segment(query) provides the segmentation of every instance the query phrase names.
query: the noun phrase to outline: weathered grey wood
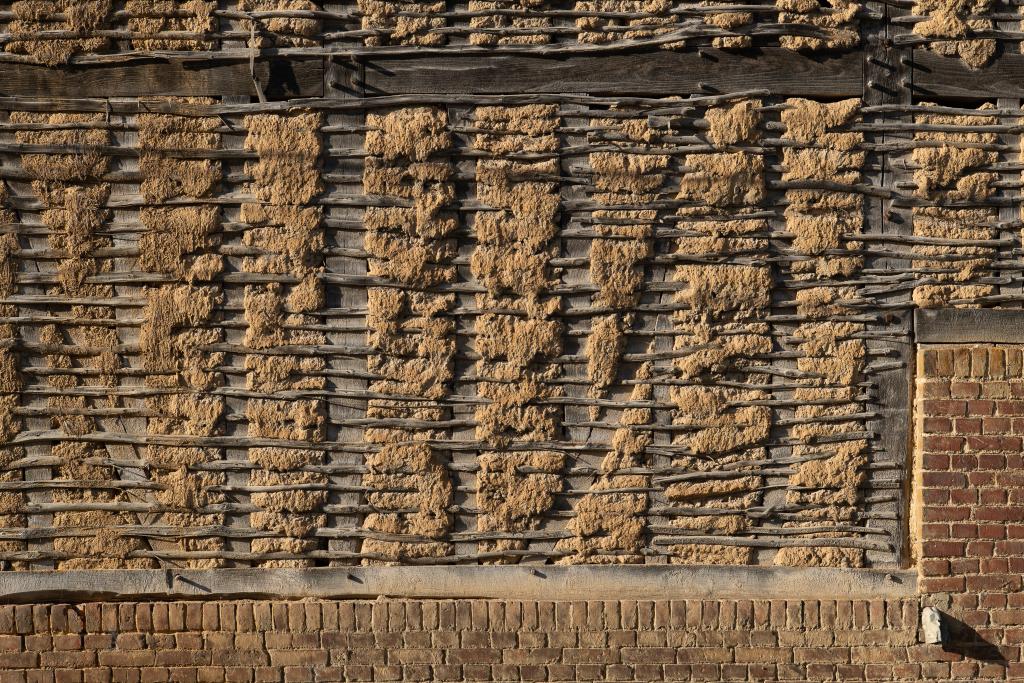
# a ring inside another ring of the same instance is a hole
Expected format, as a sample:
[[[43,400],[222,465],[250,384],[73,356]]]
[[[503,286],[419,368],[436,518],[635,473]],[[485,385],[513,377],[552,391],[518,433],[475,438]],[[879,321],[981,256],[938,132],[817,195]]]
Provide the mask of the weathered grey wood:
[[[870,520],[868,526],[888,529],[897,550],[895,559],[869,551],[868,558],[871,563],[895,560],[902,567],[909,562],[907,511],[910,493],[909,482],[910,443],[912,430],[910,405],[913,382],[914,351],[911,342],[912,317],[903,310],[872,325],[872,329],[906,335],[905,341],[868,340],[868,349],[893,353],[900,366],[878,372],[873,377],[877,387],[875,401],[879,416],[866,424],[876,435],[872,445],[878,448],[871,461],[891,463],[895,468],[870,472],[873,484],[902,476],[901,495],[899,501],[877,504],[870,509],[891,514],[895,519]],[[892,46],[891,40],[901,29],[887,20],[900,10],[888,4],[875,3],[870,6],[886,17],[869,28],[884,39],[864,46],[865,71],[863,100],[865,105],[908,105],[912,100],[910,85],[912,54],[911,49]],[[897,207],[886,196],[872,196],[865,201],[865,218],[867,231],[880,236],[905,236],[912,233],[911,209]],[[879,171],[867,174],[867,180],[873,185],[889,190],[894,189],[903,171],[893,163],[892,153],[876,153]],[[869,264],[876,268],[906,269],[911,264],[907,258],[869,257]],[[901,290],[877,297],[880,302],[897,306],[907,305],[911,296],[911,290]],[[911,133],[897,131],[878,134],[867,138],[879,143],[905,141]],[[884,123],[907,123],[908,117],[902,114],[886,114],[878,117]]]
[[[247,96],[256,94],[248,61],[218,61],[196,62],[154,60],[125,64],[55,67],[15,63],[2,64],[0,82],[0,95],[36,97],[47,96],[74,97],[143,96],[157,95],[208,96],[233,95]],[[257,60],[255,73],[268,99],[298,97],[318,97],[323,94],[323,59],[276,59]]]
[[[419,58],[372,58],[366,60],[365,74],[367,95],[415,93],[551,93],[572,92],[667,95],[690,93],[714,94],[755,88],[768,88],[773,94],[815,97],[839,97],[858,96],[862,93],[863,54],[859,52],[814,56],[779,48],[766,48],[751,55],[712,49],[702,49],[700,53],[669,51],[562,58],[552,57],[502,56],[481,57],[477,55]]]
[[[1024,338],[1024,310],[994,309],[923,309],[915,311],[915,335],[918,343],[1005,343],[1020,344]]]
[[[203,598],[356,598],[371,599],[381,596],[408,598],[496,598],[541,600],[596,599],[837,599],[874,599],[915,595],[917,572],[810,568],[756,567],[588,566],[566,567],[508,566],[470,567],[407,566],[361,568],[79,571],[0,572],[0,600],[4,602]]]
[[[365,96],[364,87],[364,66],[361,61],[346,59],[336,58],[327,60],[325,71],[325,87],[324,91],[328,97],[341,98],[356,98]]]
[[[918,48],[913,51],[914,70],[913,83],[915,99],[920,100],[935,97],[966,98],[974,100],[990,97],[1024,97],[1024,55],[1005,52],[982,70],[972,70],[960,59],[943,57],[928,50]]]

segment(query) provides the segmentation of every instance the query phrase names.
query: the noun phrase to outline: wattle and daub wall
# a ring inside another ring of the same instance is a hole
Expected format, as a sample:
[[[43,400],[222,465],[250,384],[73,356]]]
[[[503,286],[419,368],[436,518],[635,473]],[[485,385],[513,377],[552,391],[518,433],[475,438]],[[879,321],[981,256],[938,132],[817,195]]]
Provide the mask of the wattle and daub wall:
[[[0,606],[0,681],[660,680],[1002,680],[1022,677],[1024,509],[1020,504],[1024,369],[1019,342],[977,317],[936,330],[935,309],[1019,309],[1024,298],[1020,196],[1020,23],[1017,7],[989,2],[686,3],[651,0],[408,2],[15,0],[0,5],[0,592],[21,605]],[[453,565],[451,597],[385,577],[392,566]],[[467,569],[516,564],[575,593],[537,597],[517,566],[481,594]],[[336,571],[262,575],[297,584],[274,603],[227,598],[265,596],[259,573],[285,569]],[[166,570],[166,589],[133,591],[148,574],[60,573],[75,570]],[[922,608],[943,611],[944,644],[923,644]],[[248,580],[200,602],[130,600],[198,593]],[[370,596],[382,585],[391,600],[327,600],[328,595]],[[632,600],[641,585],[657,585],[650,600]]]

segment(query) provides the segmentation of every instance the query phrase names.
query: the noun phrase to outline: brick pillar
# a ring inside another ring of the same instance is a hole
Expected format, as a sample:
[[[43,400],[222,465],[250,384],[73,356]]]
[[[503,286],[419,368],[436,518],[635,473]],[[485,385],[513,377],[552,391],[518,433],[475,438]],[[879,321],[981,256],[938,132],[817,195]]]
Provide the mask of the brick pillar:
[[[944,611],[952,640],[941,654],[950,657],[953,678],[991,678],[1024,676],[1020,647],[1024,639],[1024,595],[1021,591],[1024,568],[1024,456],[1021,451],[1024,432],[1024,373],[1022,369],[1022,347],[995,345],[939,345],[922,347],[918,356],[918,468],[918,491],[913,515],[918,533],[917,553],[924,602]]]

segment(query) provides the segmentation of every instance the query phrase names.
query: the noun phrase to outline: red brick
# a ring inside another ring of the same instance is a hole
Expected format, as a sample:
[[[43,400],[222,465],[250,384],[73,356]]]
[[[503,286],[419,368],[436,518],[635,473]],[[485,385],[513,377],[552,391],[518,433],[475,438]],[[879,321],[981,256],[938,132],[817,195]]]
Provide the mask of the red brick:
[[[955,452],[959,451],[963,448],[966,441],[966,437],[946,435],[929,435],[924,437],[923,442],[923,446],[926,451],[933,452]]]
[[[973,592],[988,591],[1000,591],[1005,592],[1015,590],[1019,590],[1021,585],[1021,579],[1020,575],[1000,574],[990,574],[986,575],[970,576],[966,577],[966,585],[967,589]]]
[[[967,482],[972,487],[977,488],[994,485],[995,481],[995,474],[991,472],[979,472],[978,471],[968,473],[967,478]]]
[[[923,593],[957,592],[962,592],[965,587],[965,579],[962,577],[946,577],[944,578],[922,578],[920,582],[920,587]]]
[[[950,575],[975,574],[980,571],[980,560],[977,558],[955,558],[950,561]]]
[[[955,399],[964,399],[977,398],[981,395],[982,385],[978,382],[958,382],[950,382],[949,388],[950,396]]]
[[[958,557],[962,556],[965,550],[965,543],[953,541],[927,541],[922,544],[924,557]]]
[[[1003,539],[1006,535],[1006,529],[1005,525],[997,524],[981,524],[977,526],[978,532],[978,537],[986,539]]]
[[[944,488],[926,488],[922,490],[922,499],[925,504],[942,504],[949,501],[949,490]]]
[[[996,609],[1005,609],[1007,606],[1006,594],[1002,593],[984,593],[979,596],[979,608],[985,610],[990,611]]]
[[[1024,521],[1024,508],[1015,506],[987,506],[983,507],[978,507],[974,512],[975,518],[981,521]]]
[[[971,417],[965,417],[963,418],[956,418],[954,422],[954,432],[959,435],[977,435],[982,434],[983,429],[983,420],[989,418]]]
[[[989,434],[1004,434],[1011,433],[1012,423],[1012,419],[1005,417],[987,417],[982,419],[983,425],[982,433]]]
[[[497,663],[501,661],[501,651],[493,649],[480,648],[478,649],[452,649],[448,651],[446,655],[448,663],[457,664],[470,664]]]
[[[996,408],[996,402],[989,400],[970,400],[966,402],[966,414],[974,416],[985,416],[992,415]]]
[[[977,435],[966,437],[966,446],[969,451],[1005,451],[1020,450],[1021,442],[1021,437],[997,435]]]
[[[932,559],[926,558],[921,560],[920,564],[920,568],[922,575],[929,576],[945,576],[949,574],[950,568],[950,564],[948,560],[942,559]]]
[[[965,416],[967,413],[967,401],[959,400],[938,400],[932,399],[923,401],[923,410],[926,415],[931,416]]]
[[[983,505],[1002,505],[1008,503],[1008,493],[1005,489],[988,489],[978,492],[979,503]],[[993,457],[991,456],[982,456],[985,457]]]
[[[969,519],[971,514],[971,509],[964,507],[929,507],[924,509],[923,515],[925,522],[956,521],[961,521]]]
[[[966,551],[970,556],[975,557],[992,556],[994,548],[994,543],[990,541],[969,541],[966,547]]]
[[[977,490],[973,489],[956,489],[950,492],[950,503],[954,505],[963,506],[974,506],[977,502]]]
[[[951,419],[944,417],[925,417],[922,424],[922,429],[925,434],[947,434],[953,432],[953,423]],[[988,418],[991,419],[1002,419],[1000,418]],[[1008,429],[1000,431],[1010,431]]]
[[[923,453],[922,460],[922,467],[927,470],[944,471],[949,470],[950,466],[950,460],[949,455],[942,453],[930,453]],[[949,438],[947,437],[927,437],[930,438]],[[946,450],[941,448],[937,448],[934,450]]]
[[[1024,401],[997,401],[995,405],[996,413],[999,415],[1019,416],[1024,415]]]

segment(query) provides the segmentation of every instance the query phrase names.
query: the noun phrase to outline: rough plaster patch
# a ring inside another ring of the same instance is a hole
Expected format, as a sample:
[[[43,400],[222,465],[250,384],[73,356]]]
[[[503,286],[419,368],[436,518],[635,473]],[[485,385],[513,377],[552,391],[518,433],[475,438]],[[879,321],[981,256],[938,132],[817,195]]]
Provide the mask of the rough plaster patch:
[[[591,44],[602,44],[626,40],[642,40],[672,31],[673,18],[667,14],[672,4],[667,0],[577,0],[574,11],[584,13],[638,13],[646,16],[625,19],[600,16],[583,16],[576,19],[576,25],[581,31],[577,36],[577,42]],[[608,30],[617,27],[627,28],[623,31]],[[649,27],[665,24],[663,29]],[[683,45],[681,41],[673,45]]]
[[[547,17],[523,17],[496,14],[484,16],[475,16],[470,18],[469,25],[471,29],[489,29],[502,31],[502,33],[482,32],[470,33],[469,44],[484,46],[507,45],[537,45],[549,43],[552,37],[545,31],[551,27],[551,20]],[[488,10],[542,10],[548,8],[549,0],[469,0],[468,7],[469,12],[484,12]],[[523,33],[508,35],[509,30],[519,31]]]
[[[822,37],[815,36],[783,35],[779,38],[780,46],[793,50],[845,49],[855,46],[859,41],[857,26],[857,14],[863,9],[859,2],[848,0],[835,0],[828,5],[828,12],[822,11],[822,5],[815,0],[776,0],[776,6],[780,11],[778,18],[779,23],[786,23],[811,26],[822,30],[826,34]]]
[[[318,114],[248,115],[245,148],[256,151],[259,157],[245,166],[253,179],[250,189],[264,204],[246,203],[241,206],[240,219],[249,225],[242,238],[243,245],[255,248],[259,254],[242,258],[242,271],[289,276],[291,283],[250,284],[245,287],[243,306],[248,324],[244,343],[256,352],[245,357],[247,389],[266,393],[326,388],[325,361],[322,356],[288,353],[286,347],[319,345],[327,342],[324,333],[300,328],[318,320],[308,314],[324,306],[323,288],[318,276],[323,269],[324,247],[321,207],[307,205],[320,190],[319,158],[322,146],[319,130],[323,118]],[[251,549],[258,553],[305,554],[321,545],[319,539],[311,538],[327,498],[327,474],[301,468],[324,464],[327,453],[314,447],[264,446],[248,448],[249,460],[258,466],[250,472],[250,486],[267,488],[251,494],[251,504],[261,509],[249,517],[250,526],[267,531],[268,537],[252,539]],[[249,437],[315,444],[324,440],[325,407],[321,399],[284,400],[272,398],[249,398],[245,409]],[[285,557],[259,561],[260,567],[310,567],[312,560]]]
[[[14,16],[9,26],[9,31],[15,39],[6,44],[6,50],[13,53],[31,55],[44,64],[53,66],[67,63],[76,54],[102,51],[109,46],[108,38],[89,36],[92,32],[106,27],[114,6],[112,0],[17,0],[9,6]],[[33,34],[46,30],[69,31],[82,37],[51,39],[32,39]],[[63,20],[55,20],[56,13],[64,16]]]
[[[386,198],[412,200],[414,208],[387,209],[369,208],[365,217],[367,249],[371,254],[369,273],[415,287],[453,281],[457,273],[451,262],[457,254],[455,241],[448,237],[458,227],[455,217],[445,210],[455,201],[452,165],[442,155],[451,145],[447,115],[441,108],[417,107],[372,114],[368,117],[367,156],[363,177],[364,190]],[[365,440],[382,445],[379,451],[367,456],[367,472],[362,478],[367,503],[375,510],[363,519],[362,526],[371,534],[362,540],[362,551],[376,557],[365,558],[362,564],[399,564],[407,560],[451,555],[453,546],[443,540],[451,527],[452,486],[444,460],[449,456],[420,441],[446,438],[448,434],[440,424],[437,429],[367,428]],[[456,349],[454,320],[447,315],[456,303],[454,295],[382,287],[368,289],[367,341],[375,352],[367,358],[367,369],[379,377],[368,386],[373,393],[424,398],[416,401],[372,399],[367,408],[368,418],[440,421],[450,418],[450,408],[438,402],[450,395]]]
[[[983,68],[996,54],[996,40],[972,38],[976,32],[989,31],[994,28],[993,21],[985,16],[992,11],[992,0],[917,0],[913,7],[913,14],[928,17],[925,21],[913,23],[913,33],[926,38],[950,40],[935,40],[927,44],[928,49],[945,56],[959,57],[972,69]]]
[[[316,46],[322,27],[321,19],[313,18],[285,17],[271,17],[257,20],[255,39],[249,39],[250,46],[259,48],[276,46],[289,47]],[[238,9],[245,12],[265,12],[277,10],[320,10],[319,4],[310,0],[239,0]],[[243,20],[241,24],[243,29],[252,31],[254,22]]]
[[[984,168],[998,161],[998,152],[960,145],[994,144],[998,138],[995,133],[970,132],[920,131],[915,133],[915,140],[944,143],[936,147],[915,147],[911,158],[919,168],[914,175],[917,196],[933,201],[981,203],[996,191],[992,185],[999,177]],[[980,305],[975,299],[995,292],[991,285],[971,283],[974,279],[989,272],[994,252],[991,248],[974,246],[914,245],[914,252],[924,257],[913,261],[913,267],[939,271],[928,275],[932,283],[916,286],[913,297],[918,306],[928,308],[945,306],[972,307]],[[918,206],[913,209],[914,234],[919,236],[972,240],[992,239],[994,231],[990,225],[996,218],[996,212],[989,208],[963,208],[940,206]],[[915,119],[920,123],[935,125],[995,125],[997,117],[920,114]],[[933,255],[958,256],[955,260],[926,258]],[[987,103],[978,108],[983,111],[993,107]]]
[[[176,2],[171,0],[127,0],[125,7],[128,17],[128,28],[132,33],[153,34],[161,32],[186,32],[200,34],[206,34],[214,31],[217,23],[213,13],[217,6],[217,2],[210,0],[188,0]],[[132,38],[132,46],[138,50],[211,50],[215,48],[215,41],[200,38],[178,39],[158,38]]]
[[[388,0],[358,0],[358,7],[363,16],[362,21],[362,29],[378,32],[364,38],[366,46],[404,45],[437,46],[447,44],[447,35],[433,31],[446,26],[445,17],[433,17],[428,15],[442,13],[447,9],[444,0],[436,2],[408,2]],[[401,16],[400,13],[414,13],[427,16]]]

